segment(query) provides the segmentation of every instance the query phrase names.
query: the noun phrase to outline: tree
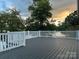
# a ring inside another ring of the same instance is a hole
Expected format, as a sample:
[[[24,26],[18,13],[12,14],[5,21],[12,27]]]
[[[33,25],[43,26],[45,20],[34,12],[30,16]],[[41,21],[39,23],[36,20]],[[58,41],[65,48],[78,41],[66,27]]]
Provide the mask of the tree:
[[[57,28],[57,30],[61,31],[68,30],[70,26],[70,25],[63,22],[61,26],[60,24]]]
[[[79,25],[79,17],[77,11],[74,11],[74,12],[70,14],[70,15],[66,17],[65,22],[66,24],[70,24],[72,26]]]
[[[74,12],[70,14],[65,18],[65,22],[60,26],[59,25],[58,30],[78,30],[79,28],[79,18],[78,13],[79,12],[75,11]],[[75,27],[75,28],[74,29],[74,27]]]
[[[11,12],[8,12],[4,11],[6,12],[1,12],[0,15],[0,32],[3,32],[3,30],[8,31],[19,31],[24,30],[24,26],[20,20],[22,19],[17,16],[18,14],[17,15],[18,11],[12,10],[8,10]]]
[[[44,30],[44,28],[47,21],[48,23],[48,17],[49,19],[52,15],[50,11],[52,10],[51,6],[50,5],[49,0],[33,0],[33,3],[30,7],[29,5],[29,10],[31,13],[31,17],[30,17],[33,21],[34,19],[34,22],[38,23],[39,27],[39,30]]]

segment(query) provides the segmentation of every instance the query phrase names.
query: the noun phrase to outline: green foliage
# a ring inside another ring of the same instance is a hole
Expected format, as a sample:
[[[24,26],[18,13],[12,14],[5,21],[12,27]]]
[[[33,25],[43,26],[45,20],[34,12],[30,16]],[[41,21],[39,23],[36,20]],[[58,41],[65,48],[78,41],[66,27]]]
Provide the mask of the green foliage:
[[[56,26],[53,24],[48,23],[44,23],[43,27],[42,25],[41,27],[38,21],[34,21],[30,20],[30,22],[28,21],[27,25],[26,30],[34,31],[43,30],[41,31],[45,30],[43,31],[50,30],[56,30]]]
[[[54,25],[49,24],[48,20],[46,20],[52,16],[52,13],[50,12],[52,9],[50,5],[49,0],[33,0],[33,3],[30,7],[29,5],[29,10],[31,13],[31,18],[30,16],[29,20],[25,21],[28,23],[27,29],[30,30],[54,30],[52,28],[57,27]],[[55,27],[53,27],[53,26],[54,26]]]
[[[34,22],[36,23],[30,23],[26,28],[26,30],[35,31],[39,30],[39,26],[38,22]]]
[[[46,27],[45,25],[45,29],[48,30],[52,31],[53,30],[57,30],[57,26],[53,24],[48,23]]]
[[[77,11],[75,11],[69,15],[65,18],[65,22],[57,28],[59,29],[57,30],[78,30],[79,28],[79,16]],[[74,27],[75,27],[75,28],[74,29]]]
[[[58,25],[57,30],[61,31],[68,30],[70,26],[70,25],[65,23],[61,23],[63,24],[59,26]]]
[[[10,10],[10,12],[1,12],[0,15],[0,32],[4,32],[4,30],[7,31],[16,31],[23,30],[24,29],[24,25],[22,24],[20,20],[22,20],[17,16],[16,12],[18,11]]]
[[[65,22],[66,24],[70,24],[72,26],[79,25],[79,16],[77,12],[77,11],[74,12],[70,14],[70,15],[66,17]]]
[[[52,9],[50,5],[49,6],[49,1],[47,0],[40,0],[37,2],[36,0],[35,3],[31,6],[30,6],[29,10],[32,11],[31,16],[33,19],[38,20],[43,23],[43,22],[47,20],[47,18],[51,17],[52,15],[50,12],[51,8]]]

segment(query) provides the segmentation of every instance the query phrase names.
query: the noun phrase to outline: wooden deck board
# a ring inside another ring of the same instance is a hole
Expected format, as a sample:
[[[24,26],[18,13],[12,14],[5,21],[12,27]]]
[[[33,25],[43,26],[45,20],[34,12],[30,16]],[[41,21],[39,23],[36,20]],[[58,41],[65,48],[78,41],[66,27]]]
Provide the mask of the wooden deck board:
[[[70,40],[66,39],[60,39],[46,38],[32,38],[34,39],[26,40],[26,46],[25,47],[21,47],[7,51],[3,52],[0,53],[0,59],[79,59],[78,57],[79,57],[78,53],[79,55],[79,48],[76,46],[79,45],[79,42],[74,39],[75,40],[69,39]]]

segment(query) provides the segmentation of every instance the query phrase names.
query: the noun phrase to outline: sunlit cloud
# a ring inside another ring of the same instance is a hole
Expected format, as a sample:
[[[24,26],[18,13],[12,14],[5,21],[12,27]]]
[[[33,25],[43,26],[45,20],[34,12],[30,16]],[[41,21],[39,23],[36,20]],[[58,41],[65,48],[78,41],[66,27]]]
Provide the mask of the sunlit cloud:
[[[53,13],[52,11],[53,15],[53,19],[57,20],[64,21],[65,19],[68,15],[76,10],[77,10],[77,5],[73,3],[71,4],[69,4],[69,5],[62,8],[60,8],[56,10],[55,9]]]
[[[72,12],[65,10],[61,12],[59,12],[52,17],[56,20],[62,20],[66,18],[64,17],[66,17]]]

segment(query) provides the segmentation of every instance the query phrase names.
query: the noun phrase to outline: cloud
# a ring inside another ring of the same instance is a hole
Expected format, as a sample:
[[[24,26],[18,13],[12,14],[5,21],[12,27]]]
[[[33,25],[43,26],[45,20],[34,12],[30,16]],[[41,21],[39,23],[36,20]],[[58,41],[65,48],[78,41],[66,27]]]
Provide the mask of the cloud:
[[[65,17],[72,12],[77,9],[77,0],[50,0],[51,2],[51,6],[52,6],[54,10],[52,10],[54,20],[55,19],[65,20],[64,19]],[[32,0],[0,0],[0,9],[5,10],[3,9],[10,8],[16,8],[21,11],[21,15],[28,16],[29,14],[28,10],[28,6],[32,4],[33,3]]]
[[[58,9],[63,8],[71,4],[75,4],[73,5],[77,4],[77,0],[51,0],[52,2],[51,1],[52,6],[54,9]]]
[[[6,7],[6,2],[4,1],[0,1],[0,10],[4,10]]]
[[[15,8],[17,7],[11,2],[6,2],[6,7],[8,8],[12,8],[10,9]]]
[[[69,11],[65,10],[60,12],[59,12],[52,17],[56,20],[64,21],[65,17],[69,15],[71,13]]]
[[[60,21],[64,21],[65,20],[65,16],[66,17],[71,13],[76,10],[77,10],[77,4],[76,0],[54,0],[53,2],[52,0],[54,10],[52,11],[53,15],[53,19],[60,20]]]
[[[12,0],[12,1],[18,10],[19,9],[21,11],[21,15],[25,15],[28,16],[29,14],[28,10],[28,6],[32,4],[32,0],[19,0],[15,1],[17,0]]]
[[[28,6],[32,4],[32,0],[0,0],[0,9],[3,10],[7,9],[8,8],[12,8],[10,9],[15,8],[16,8],[21,11],[22,15],[26,15],[28,16],[29,15],[28,10]],[[25,14],[25,13],[26,13],[27,14]]]
[[[0,0],[0,10],[6,10],[8,8],[13,8],[14,6],[14,4],[10,1],[4,0]]]

